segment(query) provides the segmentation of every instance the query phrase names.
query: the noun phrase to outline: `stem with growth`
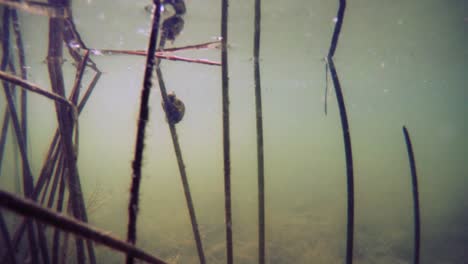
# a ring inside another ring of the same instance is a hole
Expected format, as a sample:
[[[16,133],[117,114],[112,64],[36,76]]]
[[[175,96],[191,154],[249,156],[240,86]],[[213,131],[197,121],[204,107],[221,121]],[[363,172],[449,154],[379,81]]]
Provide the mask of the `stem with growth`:
[[[152,76],[152,72],[155,64],[155,57],[148,55],[146,61],[146,65],[141,95],[141,99],[139,117],[137,128],[137,132],[135,148],[135,154],[132,166],[132,179],[130,191],[130,199],[128,207],[129,218],[127,234],[127,241],[132,244],[135,244],[136,240],[136,224],[139,202],[139,193],[141,178],[141,170],[143,155],[145,132],[146,124],[148,120],[149,112],[149,108],[148,103],[152,84],[151,80]],[[148,54],[154,54],[156,50],[156,45],[159,28],[160,16],[160,7],[161,5],[159,0],[153,0],[154,7],[152,25],[148,49]],[[131,264],[135,261],[132,254],[127,254],[126,263]]]

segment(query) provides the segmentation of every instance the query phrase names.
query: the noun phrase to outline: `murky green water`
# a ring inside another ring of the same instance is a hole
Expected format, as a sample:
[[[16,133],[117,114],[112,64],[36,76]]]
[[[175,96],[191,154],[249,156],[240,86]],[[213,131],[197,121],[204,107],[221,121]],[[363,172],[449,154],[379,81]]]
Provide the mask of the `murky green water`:
[[[355,240],[354,263],[412,263],[413,215],[409,165],[401,127],[406,124],[411,134],[418,168],[422,224],[421,263],[466,263],[468,242],[468,206],[465,189],[468,185],[467,134],[468,95],[466,90],[468,62],[468,3],[462,0],[436,1],[379,1],[355,0],[348,3],[335,61],[347,107],[354,158],[356,197]],[[331,81],[328,97],[328,115],[324,114],[325,88],[325,66],[322,59],[327,54],[333,30],[338,1],[272,1],[262,2],[261,70],[264,119],[267,259],[268,263],[343,263],[345,254],[346,222],[346,174],[340,118]],[[127,55],[103,56],[91,55],[92,59],[104,73],[80,117],[78,166],[91,224],[126,238],[127,210],[140,94],[145,58]],[[186,104],[185,116],[177,128],[208,263],[225,263],[221,93],[221,72],[219,67],[164,60],[162,66],[168,90],[174,91]],[[229,20],[229,65],[230,87],[233,227],[235,263],[255,263],[257,259],[257,174],[254,90],[252,54],[253,36],[253,1],[230,1]],[[179,173],[169,132],[162,108],[158,86],[151,93],[151,109],[144,154],[137,245],[173,263],[197,263],[197,256]],[[94,49],[146,50],[150,17],[143,8],[149,1],[81,1],[73,1],[73,14],[78,30],[87,46]],[[185,30],[169,48],[213,41],[220,35],[220,0],[186,0]],[[38,95],[30,94],[28,107],[30,155],[34,177],[38,174],[57,123],[54,103]],[[47,66],[43,61],[47,54],[48,18],[20,12],[30,81],[50,90]],[[16,189],[13,140],[9,135],[0,180],[2,189],[12,191]],[[98,263],[122,263],[124,256],[101,246],[97,248]],[[220,61],[219,49],[178,52],[176,55]],[[70,90],[76,74],[69,55],[63,66],[66,86]],[[4,113],[6,104],[4,92],[0,97],[0,117]],[[83,80],[88,83],[93,76],[87,70]]]

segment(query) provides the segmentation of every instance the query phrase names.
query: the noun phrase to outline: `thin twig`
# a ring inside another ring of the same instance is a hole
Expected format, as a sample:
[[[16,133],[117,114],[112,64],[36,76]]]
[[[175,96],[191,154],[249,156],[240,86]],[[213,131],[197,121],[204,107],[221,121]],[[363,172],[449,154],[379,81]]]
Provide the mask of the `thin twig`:
[[[141,173],[146,125],[148,120],[149,112],[149,108],[148,104],[152,83],[152,72],[155,64],[155,60],[154,56],[146,56],[146,64],[142,90],[141,95],[140,109],[137,130],[134,159],[132,165],[132,179],[130,191],[130,199],[128,207],[129,219],[127,233],[127,242],[134,245],[136,241],[136,223],[139,206],[139,193],[141,178]],[[156,46],[160,20],[160,7],[161,5],[159,0],[153,0],[154,7],[151,32],[148,47],[148,54],[154,54],[156,50]],[[127,254],[126,261],[127,264],[134,264],[133,254]]]
[[[0,71],[0,79],[10,82],[27,90],[44,96],[48,98],[66,105],[73,109],[74,105],[71,103],[65,98],[55,93],[47,91],[32,83],[22,79],[18,77],[3,71]]]
[[[81,100],[78,105],[78,113],[79,115],[82,111],[88,100],[94,89],[102,74],[100,71],[97,71],[95,75],[89,85]]]
[[[162,59],[165,59],[175,61],[180,61],[192,63],[202,64],[209,65],[219,66],[222,64],[219,62],[213,61],[205,59],[194,59],[173,55],[167,55],[165,50],[163,51],[159,51],[155,53],[155,57]],[[103,49],[91,49],[90,52],[95,55],[118,55],[122,54],[129,55],[143,56],[147,56],[147,52],[140,50],[125,50]]]
[[[414,249],[413,264],[419,264],[420,260],[420,231],[421,227],[420,220],[420,211],[419,200],[418,183],[416,165],[415,157],[414,156],[412,144],[409,133],[406,127],[404,125],[403,130],[405,141],[407,148],[409,162],[410,166],[412,183],[413,202],[414,216]]]
[[[95,228],[81,221],[76,220],[63,214],[57,213],[52,210],[42,207],[38,204],[26,199],[21,198],[15,195],[2,190],[0,190],[0,206],[15,212],[29,218],[33,218],[37,220],[53,226],[62,230],[92,241],[99,243],[121,252],[130,254],[135,257],[150,263],[161,264],[165,264],[164,261],[124,241],[112,236],[107,232]]]
[[[227,264],[233,264],[233,250],[232,227],[231,195],[231,175],[230,152],[230,147],[229,104],[229,88],[228,65],[228,56],[227,52],[228,48],[228,0],[222,0],[221,13],[221,38],[222,43],[221,48],[221,59],[222,67],[221,71],[222,85],[222,107],[223,139],[224,181],[225,203],[225,215],[226,237],[226,248]]]
[[[346,4],[346,0],[340,0],[337,14],[337,18],[327,58],[329,68],[332,80],[334,84],[337,101],[339,109],[344,143],[346,163],[347,181],[347,228],[346,251],[346,264],[352,264],[353,260],[354,225],[354,181],[353,162],[350,132],[344,99],[341,87],[334,63],[333,57],[336,49],[343,21]]]
[[[260,44],[261,22],[261,0],[255,0],[254,41],[254,48],[253,52],[254,62],[255,95],[256,113],[257,144],[257,159],[258,181],[258,252],[259,264],[265,264],[265,198],[264,175],[264,160],[263,137],[263,125],[262,102],[261,95],[260,62],[259,56],[260,54]]]

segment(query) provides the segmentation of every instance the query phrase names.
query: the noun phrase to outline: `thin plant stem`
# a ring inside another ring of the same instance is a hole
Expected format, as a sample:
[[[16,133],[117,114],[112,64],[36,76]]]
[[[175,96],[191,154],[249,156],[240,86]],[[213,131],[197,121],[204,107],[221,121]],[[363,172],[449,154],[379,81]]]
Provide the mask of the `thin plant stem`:
[[[10,115],[8,109],[8,107],[5,107],[3,118],[1,133],[0,138],[0,175],[1,177],[2,168],[4,153],[8,131],[9,126],[10,122]]]
[[[0,210],[0,230],[4,245],[6,245],[8,257],[12,264],[16,264],[15,252],[12,245],[9,232],[2,213]]]
[[[167,50],[163,50],[155,53],[155,57],[161,59],[176,61],[181,61],[191,63],[203,64],[207,65],[220,66],[221,63],[205,59],[193,59],[174,55],[170,55],[166,54]],[[136,50],[124,50],[102,49],[92,49],[90,53],[97,55],[117,55],[121,54],[130,55],[143,56],[147,56],[146,51]],[[185,48],[174,48],[180,50],[189,49],[184,47]]]
[[[229,87],[228,64],[228,18],[228,0],[222,0],[221,11],[221,64],[222,92],[222,115],[223,147],[224,184],[225,206],[225,216],[226,238],[226,250],[227,264],[233,264],[233,249],[232,226],[231,192],[231,175],[230,152],[230,147],[229,104]]]
[[[85,68],[87,64],[89,56],[89,51],[85,50],[84,54],[80,61],[78,65],[74,83],[71,93],[71,101],[75,106],[78,102],[78,101],[80,89],[81,84]]]
[[[145,130],[149,114],[149,100],[152,83],[152,72],[155,65],[155,60],[154,56],[147,55],[146,60],[146,64],[142,89],[138,124],[137,126],[137,130],[134,159],[132,163],[132,178],[130,190],[130,199],[128,207],[128,215],[127,242],[134,245],[136,241],[136,227],[139,202],[139,194],[141,179],[141,172],[145,135]],[[153,0],[154,10],[153,12],[151,32],[148,47],[148,54],[154,54],[156,50],[156,46],[159,28],[160,18],[160,10],[161,4],[159,0]],[[133,254],[127,254],[126,261],[127,264],[134,264],[134,258]]]
[[[328,64],[328,60],[325,56],[324,60],[325,68],[325,87],[324,104],[324,111],[325,115],[327,115],[328,109],[328,86],[329,88],[328,79],[329,79],[328,75],[328,71],[329,67]]]
[[[11,12],[12,19],[15,38],[19,65],[22,79],[27,81],[27,71],[26,62],[22,37],[18,15],[16,10],[12,9]],[[28,149],[27,138],[27,94],[25,90],[21,90],[20,96],[21,120],[21,125],[23,133],[25,137],[24,139],[26,150]]]
[[[32,218],[83,238],[91,240],[109,247],[115,250],[125,253],[130,254],[135,257],[150,263],[161,264],[165,264],[164,261],[136,247],[131,244],[112,236],[107,232],[95,228],[83,222],[56,212],[50,209],[44,208],[31,200],[25,199],[0,189],[0,206],[24,216]]]
[[[45,172],[49,172],[53,168],[49,166],[51,166],[53,159],[51,159],[52,151],[56,148],[59,136],[59,132],[58,129],[55,133],[51,143],[49,147],[49,150],[45,160],[39,177],[32,196],[33,200],[36,200],[39,193],[48,174],[45,174]],[[81,100],[78,106],[78,113],[81,113],[84,108],[96,85],[102,73],[98,71],[93,78]],[[18,246],[26,227],[26,220],[25,218],[16,230],[13,237],[13,243],[12,243],[15,248]],[[0,259],[2,260],[0,263],[4,263],[6,260],[6,254]]]
[[[68,174],[68,184],[70,192],[70,198],[72,202],[73,213],[76,218],[86,221],[86,215],[83,196],[76,163],[77,155],[72,143],[73,125],[77,119],[76,115],[60,104],[56,103],[56,113],[59,126],[60,136]],[[49,76],[52,88],[54,92],[63,97],[65,93],[63,74],[61,64],[63,60],[63,35],[64,23],[63,19],[53,18],[49,18],[49,37],[47,61]],[[85,259],[84,246],[82,238],[76,238],[77,258],[78,263],[84,263]],[[59,4],[66,4],[59,0],[49,0],[50,3]]]
[[[63,157],[60,161],[61,164],[58,176],[60,177],[60,181],[58,193],[58,196],[56,204],[56,211],[58,212],[62,212],[65,192],[66,183],[65,180],[65,175],[64,171],[65,169],[63,165],[64,159],[63,161]],[[52,264],[58,264],[59,258],[60,236],[60,230],[59,228],[55,228],[53,236],[52,249]]]
[[[0,71],[0,79],[10,82],[20,87],[35,93],[42,95],[46,97],[62,104],[64,104],[73,109],[74,107],[67,99],[62,96],[61,96],[56,93],[47,91],[44,89],[32,83],[10,74],[3,71]]]
[[[102,74],[100,71],[97,71],[90,84],[89,84],[87,89],[78,105],[78,114],[80,114],[87,102],[94,89]]]
[[[56,193],[57,193],[57,189],[59,182],[61,179],[63,167],[63,158],[61,157],[56,157],[54,158],[58,159],[57,166],[55,167],[55,171],[53,174],[53,181],[50,193],[49,194],[47,205],[48,208],[52,208]]]
[[[9,83],[3,81],[4,90],[8,105],[8,111],[11,116],[11,118],[17,141],[19,147],[24,169],[23,176],[23,189],[26,197],[30,197],[33,187],[33,179],[30,168],[28,158],[26,154],[25,146],[23,141],[24,137],[22,133],[19,121]],[[2,26],[3,30],[2,39],[2,58],[0,67],[0,71],[5,70],[10,60],[9,58],[10,52],[9,48],[10,46],[10,9],[7,7],[3,9],[3,15]],[[27,225],[28,231],[29,247],[33,261],[37,261],[38,257],[37,247],[33,221],[28,221]]]
[[[343,22],[346,5],[346,0],[340,0],[337,15],[337,19],[334,30],[327,58],[327,60],[332,79],[335,89],[336,96],[339,109],[343,136],[346,163],[347,183],[347,215],[346,260],[346,264],[352,264],[353,260],[354,227],[354,209],[355,205],[354,200],[354,181],[353,162],[351,142],[350,131],[343,94],[333,59],[336,49]]]
[[[410,166],[412,183],[413,203],[414,217],[414,249],[413,264],[419,264],[420,260],[420,232],[421,228],[420,217],[419,194],[418,189],[418,181],[417,176],[416,163],[411,140],[407,127],[403,126],[403,132],[407,149],[409,162]]]
[[[259,264],[265,264],[265,197],[264,174],[264,154],[263,131],[263,118],[262,107],[261,90],[260,67],[260,61],[259,57],[260,53],[260,44],[261,22],[261,0],[255,0],[255,10],[254,33],[254,48],[253,52],[255,89],[256,121],[257,139],[257,153],[258,187],[258,254]]]
[[[169,121],[170,119],[169,112],[165,111],[173,143],[175,153],[181,178],[187,205],[191,222],[193,235],[195,240],[200,263],[205,264],[206,260],[205,255],[203,249],[202,242],[198,226],[194,205],[190,190],[189,184],[184,163],[182,157],[182,153],[178,139],[177,132],[175,126],[175,124]],[[160,61],[157,61],[155,67],[156,74],[158,80],[162,98],[165,105],[169,104],[167,93],[162,73],[160,67]],[[165,41],[164,35],[161,39],[159,47],[163,48]]]

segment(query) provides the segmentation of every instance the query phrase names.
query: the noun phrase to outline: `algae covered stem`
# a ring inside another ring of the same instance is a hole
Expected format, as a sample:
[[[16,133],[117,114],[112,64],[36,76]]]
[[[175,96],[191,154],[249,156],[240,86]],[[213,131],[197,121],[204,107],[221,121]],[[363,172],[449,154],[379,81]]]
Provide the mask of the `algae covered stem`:
[[[132,172],[130,192],[130,199],[128,207],[128,211],[129,217],[127,233],[127,241],[132,244],[135,244],[136,240],[136,224],[139,205],[139,193],[141,178],[141,173],[146,125],[148,120],[149,112],[149,100],[152,83],[151,81],[153,69],[155,65],[155,60],[154,56],[148,55],[146,58],[146,64],[142,89],[138,124],[137,125],[137,130],[134,159],[132,163]],[[161,4],[159,0],[154,0],[153,3],[155,7],[153,17],[151,32],[148,47],[148,54],[154,54],[156,50],[156,46],[160,20],[160,6]],[[134,263],[133,254],[127,254],[126,263],[130,264]]]

